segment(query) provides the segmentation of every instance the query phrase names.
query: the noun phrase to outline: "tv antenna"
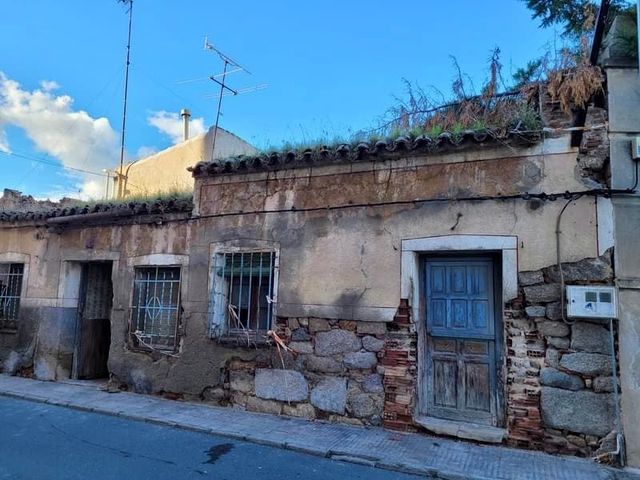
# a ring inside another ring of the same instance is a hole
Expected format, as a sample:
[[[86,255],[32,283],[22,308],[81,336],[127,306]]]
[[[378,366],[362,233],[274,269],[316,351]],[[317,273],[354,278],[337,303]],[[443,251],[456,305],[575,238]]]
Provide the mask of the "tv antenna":
[[[208,79],[212,81],[220,86],[219,94],[209,95],[204,98],[217,98],[218,102],[213,137],[211,155],[211,161],[214,161],[214,155],[217,135],[223,97],[228,96],[237,96],[237,95],[265,89],[268,85],[264,84],[240,89],[233,89],[226,84],[227,75],[238,72],[244,72],[251,75],[250,71],[227,55],[222,52],[208,41],[208,36],[205,36],[204,45],[204,50],[216,53],[223,62],[223,69],[222,73],[209,76]],[[191,82],[188,80],[180,83],[186,83]]]

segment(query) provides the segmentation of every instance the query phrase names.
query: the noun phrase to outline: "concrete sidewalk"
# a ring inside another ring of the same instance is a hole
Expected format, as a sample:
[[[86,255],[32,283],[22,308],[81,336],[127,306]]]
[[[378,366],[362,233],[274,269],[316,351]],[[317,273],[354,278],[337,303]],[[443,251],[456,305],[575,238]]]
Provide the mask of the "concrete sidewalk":
[[[46,382],[0,375],[0,395],[8,396],[193,430],[227,436],[233,438],[381,468],[423,475],[441,479],[523,480],[640,479],[640,476],[595,464],[588,460],[550,455],[501,447],[478,445],[422,435],[394,433],[377,428],[363,428],[246,412],[123,392],[109,393],[101,390],[94,384],[74,384]]]

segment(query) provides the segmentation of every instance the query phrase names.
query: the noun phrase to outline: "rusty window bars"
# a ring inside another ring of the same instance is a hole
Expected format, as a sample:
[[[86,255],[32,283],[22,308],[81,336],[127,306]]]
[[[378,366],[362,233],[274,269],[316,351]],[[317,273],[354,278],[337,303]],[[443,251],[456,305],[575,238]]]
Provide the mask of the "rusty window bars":
[[[213,318],[211,333],[212,337],[226,335],[234,336],[252,334],[265,334],[272,327],[273,315],[274,282],[276,263],[276,251],[250,251],[248,252],[230,252],[218,253],[214,254],[212,302]]]
[[[177,347],[179,319],[180,315],[180,267],[151,266],[153,267],[136,267],[135,273],[131,323],[132,332],[137,346],[154,350],[175,351]]]
[[[24,270],[24,265],[19,263],[2,263],[0,266],[0,327],[11,328],[15,327],[15,323],[18,319],[19,315],[22,286]]]

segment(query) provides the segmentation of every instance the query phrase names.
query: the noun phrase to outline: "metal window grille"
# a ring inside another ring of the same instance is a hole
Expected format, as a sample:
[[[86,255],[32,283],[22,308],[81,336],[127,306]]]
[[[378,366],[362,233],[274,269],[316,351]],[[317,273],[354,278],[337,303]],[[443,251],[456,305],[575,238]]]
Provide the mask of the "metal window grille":
[[[222,330],[231,335],[264,332],[271,328],[273,311],[272,306],[276,252],[242,252],[220,253],[215,255],[214,304],[214,314],[223,319],[224,323]]]
[[[135,269],[135,274],[132,311],[132,327],[135,339],[140,346],[154,349],[175,351],[177,346],[177,333],[180,311],[180,267],[141,267]]]
[[[0,322],[6,325],[10,325],[18,319],[20,304],[20,297],[22,289],[22,285],[24,269],[24,265],[16,263],[0,264]]]

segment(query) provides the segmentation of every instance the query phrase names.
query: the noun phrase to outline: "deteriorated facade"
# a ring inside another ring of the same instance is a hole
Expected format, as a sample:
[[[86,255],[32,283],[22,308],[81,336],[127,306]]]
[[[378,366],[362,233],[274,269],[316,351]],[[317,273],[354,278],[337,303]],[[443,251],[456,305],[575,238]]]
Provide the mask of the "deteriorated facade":
[[[432,139],[421,138],[241,159],[224,164],[195,165],[195,200],[123,205],[100,205],[27,213],[3,212],[0,216],[0,280],[5,286],[0,351],[4,372],[49,379],[109,377],[111,386],[269,413],[433,433],[549,451],[585,455],[611,449],[615,404],[610,325],[566,318],[562,310],[555,235],[560,224],[564,284],[612,284],[612,235],[598,220],[608,203],[592,174],[586,175],[568,133],[538,139],[514,134],[498,141],[487,135],[469,133]]]

